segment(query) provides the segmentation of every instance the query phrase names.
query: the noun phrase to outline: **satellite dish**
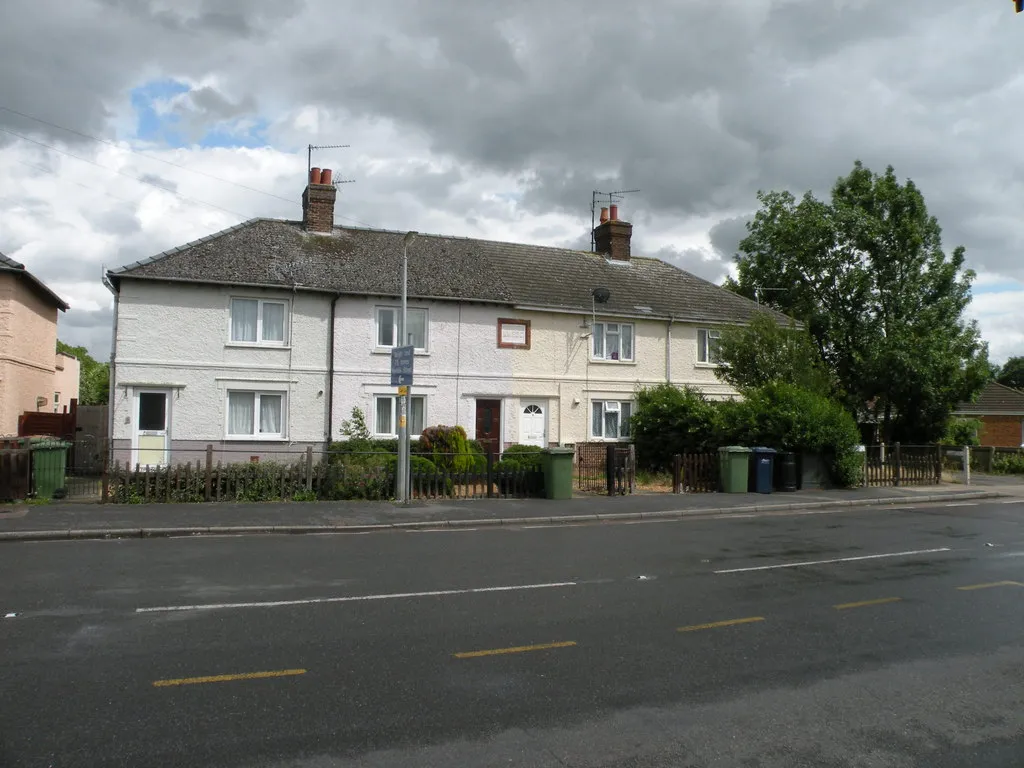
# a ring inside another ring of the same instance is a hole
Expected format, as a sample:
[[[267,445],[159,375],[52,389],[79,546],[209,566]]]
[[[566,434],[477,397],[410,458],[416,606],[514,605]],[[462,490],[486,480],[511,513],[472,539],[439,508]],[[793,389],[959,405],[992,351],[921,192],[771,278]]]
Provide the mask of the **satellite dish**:
[[[601,287],[593,290],[592,293],[594,300],[598,303],[606,303],[610,297],[610,292],[607,288]]]

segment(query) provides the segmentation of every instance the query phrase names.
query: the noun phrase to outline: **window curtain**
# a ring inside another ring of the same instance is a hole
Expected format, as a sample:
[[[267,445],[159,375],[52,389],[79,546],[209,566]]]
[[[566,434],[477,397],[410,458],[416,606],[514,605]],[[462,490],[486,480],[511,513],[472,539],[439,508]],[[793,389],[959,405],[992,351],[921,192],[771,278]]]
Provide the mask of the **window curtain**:
[[[262,341],[279,342],[284,342],[285,338],[285,304],[271,302],[263,304],[263,314],[262,337]]]
[[[379,397],[376,401],[376,415],[375,430],[377,434],[390,435],[395,433],[392,427],[393,398],[387,397]]]
[[[619,412],[614,410],[605,410],[604,417],[604,437],[614,438],[619,436]]]
[[[603,437],[603,403],[599,402],[594,402],[592,405],[592,433],[594,437]]]
[[[621,360],[633,360],[633,326],[625,324],[621,326]]]
[[[396,320],[397,316],[396,311],[391,309],[382,309],[378,311],[378,327],[377,331],[378,335],[377,342],[378,346],[388,347],[395,346],[395,336],[397,324]]]
[[[630,421],[632,409],[632,402],[623,402],[620,404],[621,414],[620,430],[619,437],[629,437],[630,433]]]
[[[253,431],[255,407],[255,393],[233,392],[229,394],[228,433],[232,435],[252,435]]]
[[[605,355],[606,359],[615,360],[620,360],[620,326],[617,324],[608,324],[606,331],[606,346]]]
[[[422,397],[411,397],[409,425],[410,429],[410,438],[414,438],[422,434],[424,427],[425,399]]]
[[[605,356],[604,347],[604,333],[605,329],[603,324],[594,324],[592,329],[593,339],[593,357],[598,358],[602,358]]]
[[[266,434],[279,435],[283,433],[282,426],[282,413],[283,397],[280,395],[261,395],[260,400],[260,434]]]
[[[259,302],[255,300],[241,299],[233,299],[231,305],[231,337],[233,341],[244,342],[257,342],[257,322],[259,306]]]
[[[421,309],[419,310],[407,310],[407,317],[408,326],[407,331],[407,339],[403,343],[412,345],[417,349],[426,349],[426,311]]]

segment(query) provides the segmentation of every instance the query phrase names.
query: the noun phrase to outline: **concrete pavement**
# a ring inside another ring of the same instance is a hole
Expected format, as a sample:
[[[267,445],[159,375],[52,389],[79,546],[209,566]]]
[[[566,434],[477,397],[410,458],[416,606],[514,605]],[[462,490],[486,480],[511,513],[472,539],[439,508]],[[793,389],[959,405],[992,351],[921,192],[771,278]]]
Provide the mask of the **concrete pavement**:
[[[4,548],[0,564],[0,617],[5,652],[0,657],[0,765],[182,765],[317,768],[328,766],[749,766],[763,768],[814,766],[1014,766],[1024,764],[1024,613],[1024,499],[964,500],[934,504],[838,509],[829,514],[635,520],[588,526],[512,526],[398,531],[390,534],[42,542]]]
[[[561,501],[537,499],[505,499],[422,502],[404,506],[386,502],[318,502],[314,503],[93,505],[65,504],[42,506],[19,505],[0,512],[0,542],[66,538],[83,539],[228,534],[347,532],[424,527],[476,527],[484,525],[515,525],[527,518],[537,525],[593,522],[599,520],[747,513],[836,508],[858,505],[897,505],[915,501],[951,501],[994,497],[1014,493],[1024,496],[1024,485],[1003,484],[980,487],[947,484],[940,486],[870,488],[766,494],[641,494],[624,497],[587,497]]]

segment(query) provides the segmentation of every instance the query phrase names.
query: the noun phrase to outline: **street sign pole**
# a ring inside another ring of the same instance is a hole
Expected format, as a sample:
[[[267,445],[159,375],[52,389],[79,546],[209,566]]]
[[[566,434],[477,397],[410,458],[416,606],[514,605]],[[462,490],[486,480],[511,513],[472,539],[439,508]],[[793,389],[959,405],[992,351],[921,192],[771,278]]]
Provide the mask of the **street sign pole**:
[[[409,418],[410,410],[409,389],[412,384],[413,372],[414,350],[412,346],[393,347],[391,355],[391,385],[397,387],[397,407],[398,461],[396,471],[396,499],[403,504],[409,501],[410,466],[409,437]]]

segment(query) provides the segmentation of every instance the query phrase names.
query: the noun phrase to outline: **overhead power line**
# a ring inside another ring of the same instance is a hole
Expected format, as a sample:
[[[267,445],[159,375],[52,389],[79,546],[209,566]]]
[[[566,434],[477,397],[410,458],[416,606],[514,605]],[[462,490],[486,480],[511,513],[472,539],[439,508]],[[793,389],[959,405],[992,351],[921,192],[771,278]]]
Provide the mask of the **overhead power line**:
[[[0,110],[118,149],[123,150],[147,159],[273,198],[295,206],[295,200],[227,179],[178,163],[155,156],[112,141],[91,135],[23,112],[0,104]],[[68,156],[173,194],[184,200],[214,208],[245,220],[251,217],[224,208],[208,202],[188,197],[171,189],[121,171],[107,167],[10,130],[0,127],[1,131]],[[335,218],[345,220],[372,229],[373,225],[351,217],[335,213]],[[336,145],[341,148],[349,145]]]
[[[150,186],[173,195],[181,199],[195,204],[204,205],[232,215],[242,220],[250,218],[242,214],[205,201],[189,197],[169,188],[122,171],[108,167],[37,140],[31,138],[5,128],[0,127],[0,131],[72,158]]]
[[[228,184],[290,203],[295,205],[295,200],[291,199],[237,182],[219,177],[212,174],[142,152],[126,146],[48,121],[5,106],[0,105],[0,110],[5,111],[78,136],[119,149],[125,150],[141,157],[177,168]]]
[[[97,192],[124,203],[131,203],[134,202],[118,196],[97,187],[93,187],[74,180],[68,180],[72,183],[89,190]],[[52,175],[52,170],[26,161],[15,158],[15,162],[40,171],[46,174]]]

